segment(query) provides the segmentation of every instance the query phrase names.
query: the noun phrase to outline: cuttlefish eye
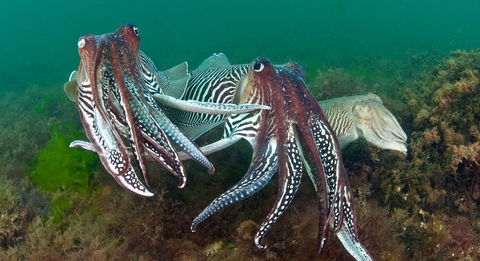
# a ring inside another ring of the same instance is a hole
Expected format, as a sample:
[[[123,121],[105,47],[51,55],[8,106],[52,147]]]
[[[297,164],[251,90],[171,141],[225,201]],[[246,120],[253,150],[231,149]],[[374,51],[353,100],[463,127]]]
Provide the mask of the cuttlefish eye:
[[[82,38],[78,41],[77,46],[78,44],[78,48],[83,48],[85,45],[85,40],[86,39]]]
[[[133,32],[134,32],[136,36],[139,36],[138,28],[134,26],[133,28]]]
[[[258,72],[262,71],[264,67],[263,63],[257,62],[255,62],[253,66],[253,70],[256,72]]]

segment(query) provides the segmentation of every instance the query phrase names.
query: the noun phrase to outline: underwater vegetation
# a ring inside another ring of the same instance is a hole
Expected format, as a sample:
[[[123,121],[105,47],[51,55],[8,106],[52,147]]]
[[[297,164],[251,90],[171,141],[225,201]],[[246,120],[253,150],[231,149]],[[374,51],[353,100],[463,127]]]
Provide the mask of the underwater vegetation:
[[[92,169],[95,169],[98,161],[94,155],[85,151],[72,149],[69,148],[69,144],[75,139],[83,138],[83,133],[76,130],[70,125],[64,124],[64,132],[60,131],[58,126],[54,125],[51,132],[51,138],[39,152],[35,168],[28,173],[28,177],[35,183],[38,189],[49,192],[55,192],[60,189],[63,190],[69,190],[72,192],[77,192],[83,196],[86,196],[89,188],[89,182],[92,175]],[[71,138],[67,137],[66,133],[70,134]]]
[[[190,180],[184,189],[177,189],[176,180],[155,164],[149,164],[156,196],[147,199],[136,196],[120,188],[105,170],[95,164],[96,156],[93,152],[67,148],[71,139],[85,139],[75,106],[64,98],[59,84],[50,88],[31,87],[22,92],[2,93],[0,121],[0,163],[0,260],[208,260],[352,260],[335,237],[330,238],[320,256],[316,255],[318,213],[315,193],[306,180],[301,184],[295,200],[267,236],[269,247],[264,251],[256,249],[252,240],[264,216],[270,209],[278,184],[274,181],[253,197],[230,207],[205,221],[203,229],[195,234],[188,231],[192,220],[210,201],[242,177],[250,163],[251,147],[248,143],[241,143],[208,157],[217,168],[215,175],[208,175],[203,167],[193,162],[185,161]],[[354,194],[360,240],[376,260],[478,260],[480,253],[479,201],[480,197],[480,92],[479,87],[480,50],[453,52],[447,56],[436,53],[409,53],[401,60],[361,58],[353,67],[325,69],[309,77],[308,86],[318,100],[374,92],[382,98],[386,107],[395,115],[408,135],[408,152],[406,156],[398,152],[380,150],[361,140],[356,141],[343,150],[344,160]],[[60,183],[51,187],[41,182],[57,176]],[[54,206],[64,206],[59,215],[52,215]],[[221,135],[220,129],[210,135]],[[41,178],[31,178],[41,173]]]
[[[52,130],[50,134],[51,138],[39,152],[35,166],[27,174],[29,178],[36,186],[36,188],[44,192],[54,193],[60,191],[66,191],[70,194],[77,193],[81,196],[86,197],[90,187],[90,180],[93,176],[93,171],[98,164],[98,159],[94,154],[81,150],[70,149],[69,144],[74,140],[83,137],[83,134],[75,129],[72,124],[63,123],[63,132],[59,130],[59,126],[53,125]],[[73,202],[68,198],[63,196],[54,198],[51,203],[51,207],[48,212],[53,218],[53,222],[60,223],[64,212],[73,207]],[[69,138],[64,132],[71,136]]]
[[[387,152],[379,152],[372,148],[367,148],[367,156],[363,159],[356,157],[359,148],[347,148],[351,153],[345,152],[347,168],[365,176],[367,183],[357,184],[363,180],[357,176],[352,178],[352,186],[357,188],[358,198],[366,200],[364,211],[371,213],[370,204],[374,203],[386,210],[390,221],[395,229],[396,239],[404,246],[403,257],[408,260],[477,260],[480,253],[479,218],[478,206],[480,197],[479,168],[479,144],[480,138],[478,130],[480,126],[478,105],[480,96],[479,84],[480,50],[466,51],[455,51],[410,83],[406,82],[404,93],[401,98],[408,105],[411,115],[399,118],[401,125],[409,132],[408,154],[405,159],[397,159]],[[397,116],[396,111],[394,106],[392,110]]]
[[[412,87],[407,89],[403,98],[413,111],[413,131],[410,137],[409,148],[410,152],[407,161],[388,169],[378,169],[375,174],[382,177],[382,185],[385,195],[385,203],[395,207],[391,216],[398,226],[406,231],[400,236],[411,250],[410,257],[415,258],[429,257],[436,258],[442,257],[459,258],[463,260],[476,260],[480,253],[478,232],[480,228],[478,223],[479,213],[477,208],[480,198],[479,166],[480,154],[480,107],[478,106],[480,98],[479,82],[480,58],[480,50],[476,49],[469,52],[457,50],[445,58],[426,75],[422,79],[418,79]]]

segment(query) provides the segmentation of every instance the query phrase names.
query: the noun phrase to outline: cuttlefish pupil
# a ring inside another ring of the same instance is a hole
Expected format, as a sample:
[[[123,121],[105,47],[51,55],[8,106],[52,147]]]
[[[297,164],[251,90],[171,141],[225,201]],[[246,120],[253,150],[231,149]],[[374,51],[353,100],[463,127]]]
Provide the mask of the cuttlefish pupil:
[[[263,70],[264,66],[263,64],[259,62],[255,62],[253,66],[253,70],[256,72],[259,72]]]

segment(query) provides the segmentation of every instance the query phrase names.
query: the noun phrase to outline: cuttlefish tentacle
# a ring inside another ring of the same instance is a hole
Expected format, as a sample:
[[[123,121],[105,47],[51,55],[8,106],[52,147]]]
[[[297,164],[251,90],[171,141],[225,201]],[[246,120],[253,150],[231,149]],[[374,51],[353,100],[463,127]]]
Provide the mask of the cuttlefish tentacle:
[[[125,115],[127,119],[129,114],[125,111],[133,111],[133,120],[131,123],[127,122],[132,150],[144,177],[145,182],[150,188],[150,181],[146,164],[146,159],[145,154],[147,153],[173,174],[179,178],[179,187],[184,187],[186,180],[185,171],[183,165],[176,154],[167,138],[167,135],[163,129],[165,125],[161,125],[151,117],[152,115],[148,104],[144,98],[143,90],[137,89],[133,83],[127,83],[128,91],[126,95],[129,106],[123,106]]]
[[[181,160],[176,152],[172,149],[171,142],[196,161],[207,168],[209,173],[214,173],[214,167],[200,150],[197,145],[192,142],[191,139],[184,135],[167,117],[162,111],[153,98],[150,93],[146,93],[144,97],[148,112],[152,117],[152,124],[146,130],[156,130],[171,138],[169,139],[163,139],[161,144],[167,143],[169,146],[159,146],[156,148],[152,147],[157,143],[153,143],[147,148],[152,152],[151,155],[156,161],[163,165],[174,174],[177,173],[181,180],[179,186],[179,187],[183,187],[186,181],[186,177],[180,173],[184,173],[183,164],[181,164]],[[163,156],[157,159],[154,155],[164,154],[170,155],[167,157]]]
[[[252,160],[249,170],[239,182],[218,197],[195,218],[191,226],[191,231],[195,232],[198,224],[199,224],[215,213],[230,205],[253,195],[265,187],[269,182],[271,178],[278,168],[278,156],[275,148],[277,147],[276,140],[272,139],[267,143],[262,145],[259,152],[254,154]]]
[[[218,197],[195,218],[191,226],[191,231],[195,232],[197,225],[204,221],[210,216],[224,208],[234,203],[242,200],[256,193],[262,189],[268,184],[271,178],[278,168],[277,140],[273,139],[265,140],[260,145],[255,142],[257,134],[267,132],[265,128],[260,129],[260,124],[263,114],[260,110],[252,113],[230,115],[229,119],[224,130],[224,135],[222,140],[227,140],[227,143],[235,142],[242,138],[248,141],[254,148],[258,145],[259,150],[254,150],[251,163],[249,169],[242,179],[238,183]]]

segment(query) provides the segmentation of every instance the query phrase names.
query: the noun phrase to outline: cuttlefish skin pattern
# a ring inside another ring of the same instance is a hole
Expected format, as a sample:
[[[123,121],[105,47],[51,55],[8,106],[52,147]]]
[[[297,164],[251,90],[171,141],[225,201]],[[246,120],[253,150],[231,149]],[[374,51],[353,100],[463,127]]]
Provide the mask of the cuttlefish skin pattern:
[[[80,141],[73,141],[70,147],[79,147],[96,152],[100,157],[102,164],[121,186],[134,193],[144,196],[150,196],[154,195],[148,190],[149,184],[149,176],[146,161],[147,155],[162,165],[173,174],[179,177],[179,187],[184,187],[186,180],[185,170],[173,146],[172,142],[207,168],[211,174],[214,170],[213,166],[193,142],[180,131],[163,113],[148,90],[152,74],[157,72],[150,59],[139,51],[140,39],[138,30],[134,25],[126,24],[113,33],[96,36],[89,33],[79,38],[78,45],[78,50],[81,60],[78,71],[77,86],[75,97],[78,111],[87,136],[90,142]],[[137,164],[147,185],[143,185],[132,166],[129,152],[122,136],[127,138]]]
[[[366,95],[360,95],[336,98],[328,100],[318,101],[328,119],[338,138],[342,148],[346,147],[349,143],[360,137],[365,138],[368,142],[377,147],[383,149],[390,149],[406,153],[407,151],[405,144],[407,140],[407,136],[401,127],[394,115],[384,106],[381,98],[374,94],[370,93]]]
[[[319,101],[320,105],[336,135],[342,149],[358,138],[365,138],[368,143],[383,149],[391,149],[406,153],[407,149],[405,145],[407,137],[394,115],[384,106],[381,98],[372,93],[365,95],[351,96]],[[241,93],[248,73],[249,64],[231,65],[226,56],[221,53],[210,56],[204,60],[200,66],[192,72],[187,85],[182,85],[185,89],[175,89],[177,93],[183,92],[182,99],[190,101],[209,102],[225,104],[234,104],[235,94]],[[213,115],[189,112],[184,110],[173,110],[167,107],[165,111],[168,117],[188,136],[192,139],[196,139],[204,133],[221,124],[225,123],[227,115]],[[223,149],[238,142],[241,138],[237,137],[230,137],[230,139],[223,139],[205,146],[201,147],[202,152],[207,155]],[[183,159],[189,159],[188,155],[181,152],[179,156]]]
[[[261,241],[270,228],[284,212],[293,199],[299,187],[304,166],[317,191],[320,212],[324,215],[319,221],[319,253],[328,235],[329,225],[337,233],[341,232],[342,243],[357,260],[371,260],[369,254],[358,241],[353,203],[347,176],[343,165],[340,147],[334,133],[320,107],[305,85],[302,69],[297,63],[291,62],[281,66],[275,66],[267,58],[257,58],[250,65],[247,81],[242,93],[236,95],[239,103],[260,104],[268,106],[272,109],[242,114],[234,114],[227,118],[224,139],[234,136],[239,136],[250,142],[253,148],[252,162],[246,174],[238,183],[214,200],[192,223],[191,230],[195,231],[198,224],[216,212],[261,190],[269,181],[274,173],[278,171],[279,181],[278,193],[273,207],[263,222],[255,237],[255,244],[262,249],[266,247]],[[323,189],[316,189],[321,185]]]

